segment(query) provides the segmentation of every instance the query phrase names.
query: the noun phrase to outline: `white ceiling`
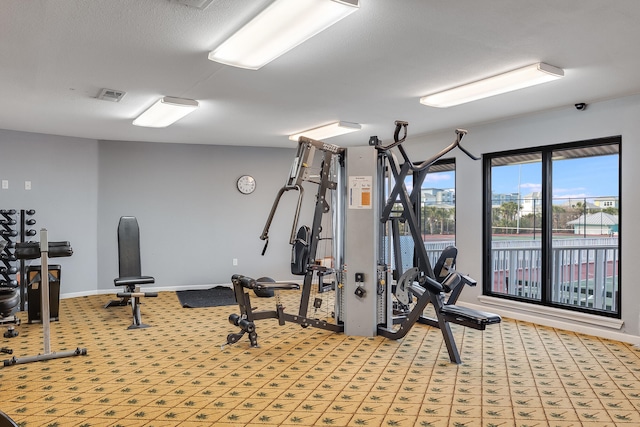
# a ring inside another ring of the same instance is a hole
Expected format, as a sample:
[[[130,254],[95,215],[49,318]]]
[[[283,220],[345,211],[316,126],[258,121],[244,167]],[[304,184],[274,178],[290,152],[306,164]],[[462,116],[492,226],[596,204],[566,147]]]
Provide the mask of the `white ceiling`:
[[[6,129],[95,139],[256,146],[291,147],[287,134],[339,120],[361,123],[364,130],[329,140],[343,146],[366,145],[371,134],[390,139],[395,119],[410,121],[409,132],[412,136],[463,127],[549,109],[570,108],[577,102],[590,102],[640,93],[640,0],[362,0],[358,11],[259,70],[238,69],[207,60],[207,53],[265,6],[270,0],[214,0],[204,11],[167,0],[0,0],[0,128]],[[420,96],[540,61],[565,69],[564,79],[444,110],[420,105]],[[196,99],[202,107],[167,129],[133,127],[132,120],[163,95]],[[102,87],[127,92],[119,104],[95,99]]]

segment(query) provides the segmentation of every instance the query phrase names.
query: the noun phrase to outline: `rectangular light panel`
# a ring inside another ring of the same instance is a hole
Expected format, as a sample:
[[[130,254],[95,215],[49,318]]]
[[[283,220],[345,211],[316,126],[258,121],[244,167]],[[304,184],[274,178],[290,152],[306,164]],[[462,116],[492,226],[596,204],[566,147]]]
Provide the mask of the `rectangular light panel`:
[[[304,136],[311,139],[322,140],[352,132],[360,130],[362,128],[360,124],[340,121],[333,123],[327,125],[311,129],[298,133],[289,136],[289,139],[297,142],[300,136]]]
[[[171,97],[165,96],[159,100],[133,121],[133,125],[145,127],[158,127],[156,128],[166,127],[174,123],[184,117],[198,108],[199,103],[195,100]]]
[[[355,11],[359,9],[359,0],[277,0],[272,3],[252,20],[214,50],[209,53],[208,58],[213,61],[237,67],[256,70],[339,21]]]
[[[564,76],[564,70],[545,63],[537,63],[528,66],[451,89],[422,97],[419,101],[425,105],[442,108],[453,106],[477,100],[547,82],[558,79]]]

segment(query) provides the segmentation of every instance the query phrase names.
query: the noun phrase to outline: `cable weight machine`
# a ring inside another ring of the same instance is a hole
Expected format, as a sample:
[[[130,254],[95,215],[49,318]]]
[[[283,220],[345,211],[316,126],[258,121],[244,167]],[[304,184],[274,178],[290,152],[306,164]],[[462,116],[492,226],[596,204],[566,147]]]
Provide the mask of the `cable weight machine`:
[[[417,322],[440,328],[451,361],[460,364],[461,360],[449,323],[455,323],[481,330],[488,325],[501,322],[500,316],[454,305],[465,286],[476,286],[475,280],[454,270],[458,250],[453,247],[445,249],[433,269],[424,245],[419,224],[420,187],[431,165],[457,147],[473,160],[479,160],[459,144],[467,131],[457,129],[455,141],[424,162],[415,163],[410,160],[402,144],[406,138],[408,122],[395,121],[394,143],[385,145],[375,136],[370,139],[369,146],[346,148],[302,137],[286,183],[277,195],[260,238],[265,241],[264,255],[268,245],[268,232],[281,198],[287,191],[298,191],[298,199],[289,243],[292,247],[291,274],[304,276],[298,315],[286,313],[278,299],[275,310],[257,311],[252,310],[248,290],[275,292],[300,288],[298,283],[256,279],[234,274],[232,281],[240,313],[229,316],[230,323],[241,328],[241,332],[227,335],[227,344],[234,344],[247,332],[252,346],[258,346],[255,321],[275,317],[280,325],[291,322],[350,335],[367,336],[379,335],[392,339],[402,339]],[[332,319],[317,319],[307,315],[314,281],[318,281],[320,289],[330,288],[334,291]],[[298,225],[304,192],[303,181],[318,185],[311,228]],[[415,250],[412,268],[403,272],[399,246],[399,222],[404,223],[412,238]],[[318,254],[318,244],[323,238],[332,242],[332,266],[326,267]],[[310,173],[316,151],[322,153],[319,174]],[[331,237],[323,237],[323,217],[331,220]],[[404,179],[413,175],[417,183],[409,194]],[[435,317],[427,317],[423,311],[431,303]],[[327,275],[335,279],[329,284],[322,282]],[[386,243],[395,249],[385,251]]]

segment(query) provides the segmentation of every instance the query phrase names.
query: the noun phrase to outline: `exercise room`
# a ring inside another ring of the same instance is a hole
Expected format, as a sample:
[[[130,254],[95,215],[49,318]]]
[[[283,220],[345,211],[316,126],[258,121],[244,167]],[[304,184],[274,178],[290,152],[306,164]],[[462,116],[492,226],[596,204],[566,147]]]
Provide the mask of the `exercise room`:
[[[640,81],[637,76],[640,4],[635,0],[565,0],[561,2],[326,0],[0,0],[0,339],[0,427],[109,426],[255,426],[612,427],[640,425],[640,294],[634,264],[640,259],[636,162],[640,164]]]

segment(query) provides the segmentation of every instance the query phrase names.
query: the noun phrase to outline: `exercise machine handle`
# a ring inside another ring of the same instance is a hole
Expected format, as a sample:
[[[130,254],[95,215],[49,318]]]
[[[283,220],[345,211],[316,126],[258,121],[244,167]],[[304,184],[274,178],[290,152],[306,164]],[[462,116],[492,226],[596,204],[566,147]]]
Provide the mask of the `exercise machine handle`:
[[[299,194],[290,238],[290,244],[294,244],[296,231],[301,209],[304,192],[303,186],[298,185],[291,186],[285,186],[280,189],[273,204],[266,223],[259,240],[266,240],[262,253],[263,257],[265,253],[268,245],[268,233],[280,200],[282,196],[286,191],[295,190],[299,192]]]
[[[473,155],[458,142],[458,148],[470,158],[475,161],[477,161],[481,159],[481,157],[478,157]]]
[[[298,138],[298,149],[291,168],[287,183],[279,191],[274,202],[260,238],[266,241],[262,253],[264,255],[268,246],[268,232],[272,222],[280,200],[282,196],[286,191],[295,190],[299,192],[297,204],[289,242],[292,246],[296,241],[296,236],[304,192],[304,190],[301,184],[306,179],[306,171],[312,162],[314,151],[318,150],[336,155],[344,153],[345,148],[336,145],[313,139],[302,136]]]
[[[388,145],[389,146],[384,146],[380,145],[375,147],[380,151],[384,151],[382,152],[388,151],[404,142],[407,136],[407,132],[408,122],[405,121],[395,120],[394,142]],[[402,139],[400,137],[400,132],[403,131]],[[371,138],[375,138],[375,141],[379,141],[376,136]]]
[[[470,158],[476,161],[481,159],[479,157],[475,156],[461,145],[461,141],[467,133],[467,131],[463,129],[455,129],[456,140],[448,146],[430,158],[418,164],[411,163],[404,149],[399,145],[406,140],[408,123],[405,121],[395,120],[394,142],[386,146],[379,145],[376,147],[379,151],[386,152],[398,146],[404,160],[411,164],[411,170],[417,172],[425,169],[429,167],[442,157],[457,147]],[[401,138],[400,135],[401,131],[403,132]]]

